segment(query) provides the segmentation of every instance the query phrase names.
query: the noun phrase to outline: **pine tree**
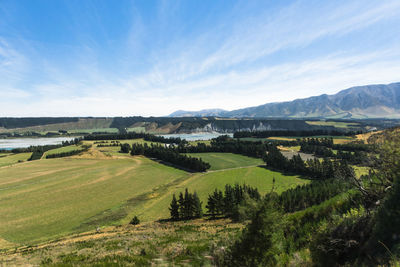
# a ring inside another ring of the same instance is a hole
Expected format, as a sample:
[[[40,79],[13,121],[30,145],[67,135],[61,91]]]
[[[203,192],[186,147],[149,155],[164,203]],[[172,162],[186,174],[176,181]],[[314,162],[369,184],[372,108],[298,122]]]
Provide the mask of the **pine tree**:
[[[273,239],[273,235],[277,234],[279,227],[279,220],[280,214],[277,210],[274,204],[274,200],[269,197],[268,196],[260,209],[255,213],[250,223],[243,232],[238,241],[232,246],[230,254],[231,254],[230,262],[226,262],[227,266],[276,266],[277,262],[275,257],[278,253],[278,249]]]
[[[208,196],[208,199],[206,207],[208,211],[208,212],[211,216],[214,219],[217,214],[216,205],[216,201],[215,196],[216,195],[212,194]]]
[[[194,209],[194,217],[197,218],[201,218],[203,215],[202,207],[202,203],[199,198],[196,192],[195,191],[193,195]]]
[[[179,207],[179,213],[180,219],[184,219],[185,211],[185,202],[184,197],[182,193],[183,192],[180,192],[179,197],[178,203]]]
[[[175,220],[179,220],[180,216],[179,215],[179,205],[177,200],[176,199],[175,194],[173,194],[173,197],[170,206],[169,210],[170,210],[171,219],[177,221]]]

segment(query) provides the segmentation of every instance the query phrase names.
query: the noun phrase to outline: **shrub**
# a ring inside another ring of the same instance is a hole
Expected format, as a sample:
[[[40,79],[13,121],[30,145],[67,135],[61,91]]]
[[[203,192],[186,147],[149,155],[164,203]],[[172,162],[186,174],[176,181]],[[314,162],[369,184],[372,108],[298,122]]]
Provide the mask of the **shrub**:
[[[140,224],[140,221],[138,217],[136,216],[134,216],[130,222],[129,224],[133,225],[137,225]]]

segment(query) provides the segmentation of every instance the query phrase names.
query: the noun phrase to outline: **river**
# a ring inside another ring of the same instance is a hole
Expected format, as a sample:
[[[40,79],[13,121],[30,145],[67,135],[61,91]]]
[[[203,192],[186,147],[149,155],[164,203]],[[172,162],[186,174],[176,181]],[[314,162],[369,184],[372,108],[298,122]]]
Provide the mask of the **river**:
[[[231,137],[233,136],[233,134],[217,133],[194,133],[190,134],[177,134],[159,135],[169,139],[171,137],[176,138],[178,137],[185,140],[189,141],[206,140],[210,140],[219,136],[223,135],[227,135]]]
[[[70,141],[74,139],[76,137],[41,137],[39,138],[18,138],[0,139],[0,150],[11,150],[15,148],[26,148],[32,146],[51,145],[55,145],[60,144],[64,141]]]

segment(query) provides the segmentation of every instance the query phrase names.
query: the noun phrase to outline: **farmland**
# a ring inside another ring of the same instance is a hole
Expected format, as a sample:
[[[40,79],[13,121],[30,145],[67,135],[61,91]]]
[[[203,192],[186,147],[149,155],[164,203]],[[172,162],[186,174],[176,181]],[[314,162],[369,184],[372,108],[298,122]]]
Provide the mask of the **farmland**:
[[[28,160],[32,153],[23,153],[15,154],[9,153],[5,153],[0,156],[0,167],[8,166],[17,163],[21,162],[26,161]]]
[[[188,153],[187,155],[194,157],[200,158],[204,161],[210,163],[211,167],[210,170],[217,170],[233,168],[248,166],[254,166],[263,164],[263,161],[261,159],[253,158],[248,157],[236,154],[228,153]]]
[[[50,150],[46,152],[45,151],[44,158],[47,155],[51,155],[61,153],[70,152],[75,150],[82,149],[82,147],[81,146],[73,145],[69,145],[71,146],[66,146]]]
[[[360,125],[360,123],[354,122],[350,122],[332,121],[306,121],[307,124],[317,126],[332,126],[336,128],[344,128],[355,127],[359,127]]]
[[[78,145],[70,145],[47,151],[44,157],[21,164],[13,164],[0,168],[0,216],[2,220],[0,227],[0,264],[70,264],[105,265],[113,263],[132,265],[213,265],[221,248],[230,247],[233,241],[237,243],[240,230],[244,227],[248,228],[253,222],[257,211],[273,202],[276,207],[276,215],[283,219],[283,226],[276,220],[269,222],[283,227],[294,239],[279,239],[283,249],[298,245],[297,241],[309,243],[322,221],[339,212],[346,212],[350,204],[348,196],[354,192],[344,180],[337,183],[335,174],[347,172],[351,175],[352,169],[347,165],[339,163],[334,156],[310,162],[301,169],[297,169],[299,157],[291,159],[301,148],[299,144],[282,141],[264,143],[242,142],[236,139],[225,137],[215,139],[209,144],[196,147],[194,143],[174,146],[137,139],[133,140],[113,140],[115,135],[101,135],[105,140],[84,140]],[[181,165],[180,161],[172,161],[175,154],[196,163],[199,158],[208,163],[206,168],[199,170]],[[72,151],[89,144],[87,151],[70,157],[46,159],[46,155]],[[143,146],[142,152],[135,147],[131,153],[121,153],[120,144],[161,144],[160,148]],[[354,178],[363,179],[369,172],[369,166],[353,162],[352,166],[355,173]],[[185,215],[185,209],[200,206],[200,216]],[[316,146],[328,146],[333,143],[322,140],[302,140],[306,144],[314,142]],[[13,153],[2,153],[0,160],[15,162]],[[171,203],[174,194],[178,200],[178,218]],[[338,136],[334,141],[347,142],[355,138]],[[302,159],[313,158],[311,154],[300,153]],[[305,261],[310,262],[310,252],[304,252]],[[341,146],[337,146],[334,155],[342,153]],[[330,163],[332,172],[325,171],[324,166]],[[360,144],[354,143],[354,149],[366,148]],[[228,185],[247,185],[247,187],[225,187]],[[26,160],[30,153],[18,154]],[[227,203],[233,203],[233,208],[229,212]],[[280,262],[284,265],[289,262],[282,258]],[[188,206],[194,198],[197,204]],[[355,155],[356,149],[347,155]],[[290,134],[286,139],[293,140]],[[313,183],[308,177],[317,180]],[[159,153],[148,153],[152,150]]]
[[[90,225],[91,218],[108,210],[118,210],[119,214],[112,218],[117,221],[126,215],[123,209],[118,209],[131,198],[150,191],[155,187],[186,177],[186,173],[182,171],[156,163],[146,158],[106,159],[56,159],[35,161],[11,168],[0,169],[0,199],[2,203],[0,210],[0,216],[2,220],[0,227],[0,236],[8,241],[16,243],[29,243],[59,236],[76,231],[88,230],[96,226]],[[108,218],[97,218],[96,225],[111,223]]]
[[[137,215],[144,221],[152,221],[169,217],[168,207],[172,194],[187,189],[197,191],[204,204],[208,195],[216,188],[222,189],[225,184],[244,183],[258,187],[260,192],[264,194],[271,190],[273,177],[276,179],[275,190],[279,192],[306,181],[296,176],[288,176],[259,167],[252,167],[262,163],[261,160],[228,153],[205,153],[203,157],[211,162],[214,169],[209,172],[193,174],[167,166],[141,156],[134,157],[114,151],[109,157],[98,150],[110,148],[93,147],[85,155],[55,159],[43,159],[0,169],[0,216],[3,220],[0,226],[0,237],[4,246],[17,246],[23,244],[32,244],[108,225],[127,223],[133,215]],[[76,149],[76,146],[66,146],[46,153],[57,153]],[[27,158],[29,154],[20,154],[17,156]],[[0,161],[10,157],[16,157],[13,155],[0,158]],[[110,147],[115,150],[120,147]],[[130,143],[135,141],[123,140]]]
[[[262,195],[271,191],[273,183],[273,179],[275,178],[275,186],[274,191],[279,193],[297,185],[307,183],[309,180],[304,180],[297,176],[290,176],[284,175],[278,172],[271,171],[261,167],[244,167],[242,168],[227,170],[213,171],[206,173],[196,174],[181,183],[177,184],[166,189],[167,192],[163,192],[160,196],[158,192],[154,192],[156,197],[137,206],[134,210],[139,216],[145,220],[153,220],[168,217],[169,215],[168,207],[170,203],[173,194],[178,194],[186,189],[187,187],[190,192],[196,191],[203,203],[207,203],[207,196],[214,191],[215,188],[222,190],[226,184],[245,184],[259,188],[258,189]]]

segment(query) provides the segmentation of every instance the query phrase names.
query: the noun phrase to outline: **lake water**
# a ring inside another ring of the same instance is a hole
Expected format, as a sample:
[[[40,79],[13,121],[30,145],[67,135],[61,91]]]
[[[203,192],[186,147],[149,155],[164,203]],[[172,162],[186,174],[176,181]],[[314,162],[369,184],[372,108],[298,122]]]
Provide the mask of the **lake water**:
[[[231,137],[233,136],[233,134],[215,133],[195,133],[191,134],[177,134],[159,135],[169,139],[171,137],[176,138],[178,137],[185,140],[189,141],[206,140],[210,140],[219,136],[223,135],[227,135]]]
[[[15,148],[26,148],[31,146],[50,145],[55,145],[60,144],[64,141],[70,141],[74,139],[76,137],[55,137],[51,138],[18,138],[4,139],[0,139],[0,150],[11,150]]]

